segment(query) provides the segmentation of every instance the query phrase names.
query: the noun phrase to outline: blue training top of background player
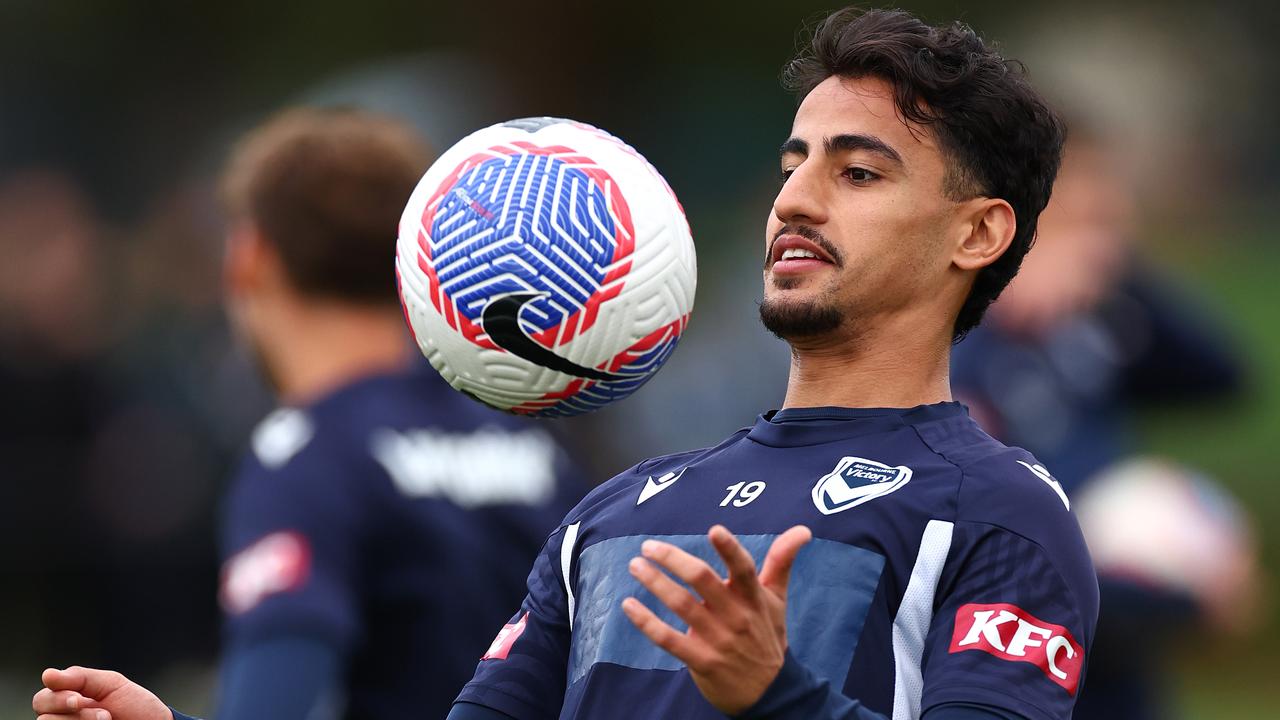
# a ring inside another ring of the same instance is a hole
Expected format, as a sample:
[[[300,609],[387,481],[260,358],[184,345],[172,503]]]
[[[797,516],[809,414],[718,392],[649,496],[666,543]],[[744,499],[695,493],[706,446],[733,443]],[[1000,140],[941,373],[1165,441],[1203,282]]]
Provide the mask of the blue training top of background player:
[[[225,559],[221,597],[227,616],[221,716],[276,709],[280,716],[304,717],[318,701],[340,702],[345,718],[392,717],[402,714],[408,697],[424,717],[443,717],[500,624],[524,594],[524,579],[543,539],[587,488],[544,426],[493,411],[452,390],[424,361],[407,372],[366,378],[335,391],[306,408],[282,410],[265,420],[253,437],[254,452],[243,465],[227,504],[222,548]]]

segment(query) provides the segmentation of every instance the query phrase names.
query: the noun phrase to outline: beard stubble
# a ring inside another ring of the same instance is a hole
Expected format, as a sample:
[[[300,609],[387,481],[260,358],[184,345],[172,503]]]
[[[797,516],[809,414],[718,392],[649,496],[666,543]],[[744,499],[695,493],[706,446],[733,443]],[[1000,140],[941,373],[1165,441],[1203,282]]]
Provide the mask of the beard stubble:
[[[844,323],[844,313],[833,305],[818,300],[788,301],[766,297],[759,305],[759,313],[760,321],[766,329],[780,339],[785,341],[815,337],[833,332]],[[778,284],[781,289],[786,289],[786,282]]]

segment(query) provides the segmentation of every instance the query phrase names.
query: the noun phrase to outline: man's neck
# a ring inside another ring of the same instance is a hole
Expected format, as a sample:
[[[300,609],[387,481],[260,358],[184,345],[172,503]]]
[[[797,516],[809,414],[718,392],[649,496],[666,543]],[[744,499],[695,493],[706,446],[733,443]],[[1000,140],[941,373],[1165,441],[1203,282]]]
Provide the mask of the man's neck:
[[[337,304],[320,304],[295,309],[288,320],[279,324],[279,330],[271,339],[271,363],[281,401],[290,404],[305,404],[338,388],[364,377],[401,370],[409,365],[412,353],[402,319],[397,312],[378,307],[362,307]]]
[[[949,377],[950,329],[945,327],[924,327],[905,318],[898,318],[896,323],[881,324],[878,331],[860,332],[823,341],[792,341],[792,359],[784,408],[831,406],[856,408],[875,407],[905,408],[952,400]]]

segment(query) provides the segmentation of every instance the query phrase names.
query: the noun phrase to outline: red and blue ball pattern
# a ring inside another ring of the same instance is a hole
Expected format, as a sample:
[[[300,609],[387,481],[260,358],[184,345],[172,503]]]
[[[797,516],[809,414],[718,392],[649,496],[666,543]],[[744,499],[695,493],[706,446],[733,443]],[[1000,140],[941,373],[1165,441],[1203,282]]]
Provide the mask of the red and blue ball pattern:
[[[440,185],[425,207],[418,237],[418,265],[426,279],[431,301],[448,325],[479,347],[500,350],[485,334],[480,317],[491,299],[517,292],[536,292],[541,296],[525,305],[519,317],[520,328],[535,341],[552,352],[592,329],[601,305],[621,294],[631,267],[636,238],[627,202],[609,174],[589,158],[563,145],[545,146],[519,141],[489,148],[466,159]],[[675,347],[688,319],[687,315],[654,331],[597,367],[621,377],[612,381],[575,378],[564,389],[510,408],[511,412],[542,416],[563,416],[587,412],[629,395],[663,364]]]

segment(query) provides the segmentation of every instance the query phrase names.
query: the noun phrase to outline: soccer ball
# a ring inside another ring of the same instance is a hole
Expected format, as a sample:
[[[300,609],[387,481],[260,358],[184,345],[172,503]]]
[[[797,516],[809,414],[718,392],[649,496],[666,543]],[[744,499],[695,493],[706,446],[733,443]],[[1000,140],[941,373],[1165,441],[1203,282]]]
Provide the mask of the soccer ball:
[[[498,124],[470,134],[443,154],[429,169],[412,194],[400,221],[396,264],[400,295],[409,327],[425,356],[453,387],[493,407],[519,414],[553,417],[586,413],[629,395],[652,376],[670,356],[688,322],[694,299],[696,266],[691,234],[680,204],[663,178],[639,153],[612,135],[584,123],[554,118],[530,118]]]

